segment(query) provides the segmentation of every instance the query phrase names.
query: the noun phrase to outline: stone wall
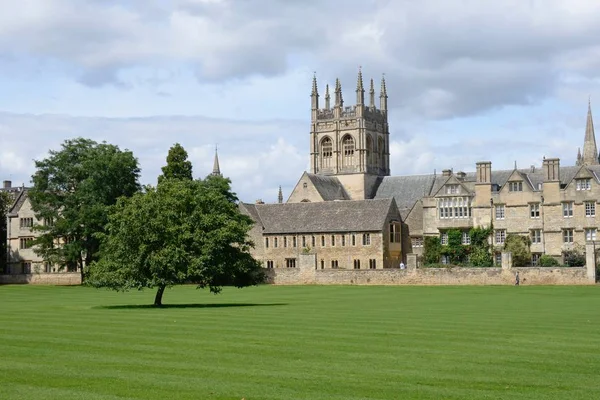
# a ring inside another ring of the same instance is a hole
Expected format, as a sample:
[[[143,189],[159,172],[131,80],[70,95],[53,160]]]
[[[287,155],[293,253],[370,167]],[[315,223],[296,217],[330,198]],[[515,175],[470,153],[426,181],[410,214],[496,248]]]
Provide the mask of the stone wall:
[[[0,284],[26,284],[49,285],[81,285],[81,273],[40,273],[38,274],[10,274],[4,275],[0,274]]]
[[[460,268],[433,268],[411,269],[350,270],[338,269],[313,270],[312,275],[307,271],[303,272],[299,269],[289,269],[283,268],[266,270],[270,283],[280,285],[314,284],[321,285],[460,285],[512,285],[515,281],[515,273],[519,272],[521,285],[580,285],[595,284],[588,278],[586,268],[541,268],[537,267],[504,269],[500,268]]]

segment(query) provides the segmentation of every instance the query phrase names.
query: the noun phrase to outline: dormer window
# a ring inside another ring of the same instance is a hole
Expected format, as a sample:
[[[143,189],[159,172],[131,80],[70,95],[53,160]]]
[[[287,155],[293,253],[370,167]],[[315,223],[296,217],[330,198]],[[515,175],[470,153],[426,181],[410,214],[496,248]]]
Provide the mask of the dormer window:
[[[514,182],[509,182],[509,192],[522,192],[523,190],[523,182],[521,181],[516,181]]]
[[[446,185],[446,194],[459,194],[460,192],[460,185],[455,184],[453,185]]]
[[[576,179],[576,190],[580,191],[587,190],[591,190],[591,179],[589,178],[586,178],[582,179]]]

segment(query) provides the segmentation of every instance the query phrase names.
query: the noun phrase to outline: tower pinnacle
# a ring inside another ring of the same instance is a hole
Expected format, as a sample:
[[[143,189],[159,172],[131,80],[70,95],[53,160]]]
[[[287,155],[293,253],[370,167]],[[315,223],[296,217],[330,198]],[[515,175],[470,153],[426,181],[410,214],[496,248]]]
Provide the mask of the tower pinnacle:
[[[316,111],[319,107],[318,100],[319,97],[317,84],[316,71],[313,75],[312,87],[311,96],[312,109]]]
[[[363,105],[364,103],[364,97],[365,89],[364,91],[362,72],[361,67],[359,67],[358,75],[357,80],[356,94],[357,96],[356,104],[359,105]]]
[[[278,203],[281,204],[283,203],[283,197],[282,190],[281,186],[279,186],[278,199]]]
[[[370,88],[369,92],[370,96],[370,100],[369,107],[373,109],[375,108],[375,97],[374,82],[372,78],[370,80]]]
[[[382,75],[381,83],[380,98],[380,108],[382,112],[387,112],[387,98],[388,100],[387,92],[386,88],[385,75]]]
[[[216,145],[215,147],[215,153],[213,166],[213,170],[211,174],[213,176],[217,176],[222,177],[222,175],[220,169],[219,161],[218,156],[218,149]]]
[[[335,97],[335,106],[338,107],[343,108],[343,101],[341,85],[339,78],[336,78]]]
[[[588,100],[588,108],[586,126],[584,142],[583,151],[581,158],[581,165],[599,165],[598,152],[596,142],[591,109],[591,102],[592,101]]]
[[[329,110],[330,108],[330,99],[329,86],[327,83],[325,93],[325,109]]]

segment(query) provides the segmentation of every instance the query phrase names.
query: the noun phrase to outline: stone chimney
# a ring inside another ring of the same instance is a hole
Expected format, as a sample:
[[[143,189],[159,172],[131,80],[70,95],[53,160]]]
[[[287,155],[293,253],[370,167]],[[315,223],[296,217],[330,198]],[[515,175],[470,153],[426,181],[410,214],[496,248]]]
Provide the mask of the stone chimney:
[[[6,189],[10,189],[12,186],[12,181],[8,180],[4,180],[3,183],[3,188]]]
[[[444,177],[448,177],[452,176],[452,170],[450,169],[446,169],[442,170],[442,176]]]
[[[481,184],[491,184],[491,162],[487,161],[476,162],[476,183]]]
[[[456,176],[458,180],[463,181],[465,179],[466,175],[466,173],[462,171],[460,171],[455,174],[455,176]]]
[[[545,182],[560,181],[560,162],[559,158],[546,158],[543,160],[544,180]]]

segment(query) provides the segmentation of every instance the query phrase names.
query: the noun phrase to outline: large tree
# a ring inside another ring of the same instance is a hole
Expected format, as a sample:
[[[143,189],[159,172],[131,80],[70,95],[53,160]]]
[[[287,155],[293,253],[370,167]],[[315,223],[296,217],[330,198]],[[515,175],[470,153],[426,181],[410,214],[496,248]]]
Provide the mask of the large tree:
[[[164,179],[183,179],[192,180],[192,164],[188,159],[188,155],[186,151],[179,143],[175,143],[169,150],[166,160],[167,164],[162,169],[163,174],[158,177],[159,184]]]
[[[139,191],[140,187],[138,181],[140,171],[137,160],[130,151],[122,151],[117,146],[105,143],[98,143],[88,139],[79,138],[65,141],[58,151],[51,150],[48,158],[35,162],[36,171],[32,178],[34,187],[28,192],[36,217],[45,223],[35,228],[41,232],[35,242],[37,251],[47,262],[71,269],[81,268],[83,275],[83,267],[96,259],[99,248],[99,241],[97,234],[103,232],[108,219],[108,208],[116,203],[120,196],[130,196]]]
[[[243,287],[260,283],[263,279],[260,264],[248,253],[252,245],[247,235],[254,221],[241,213],[229,188],[229,180],[212,176],[205,181],[178,179],[163,179],[157,187],[147,187],[144,193],[139,193],[130,198],[121,198],[110,215],[106,233],[103,237],[100,260],[90,266],[87,281],[89,285],[125,291],[131,289],[157,288],[154,306],[161,306],[164,289],[177,284],[190,283],[196,284],[201,288],[209,288],[211,292],[218,293],[224,285]]]

